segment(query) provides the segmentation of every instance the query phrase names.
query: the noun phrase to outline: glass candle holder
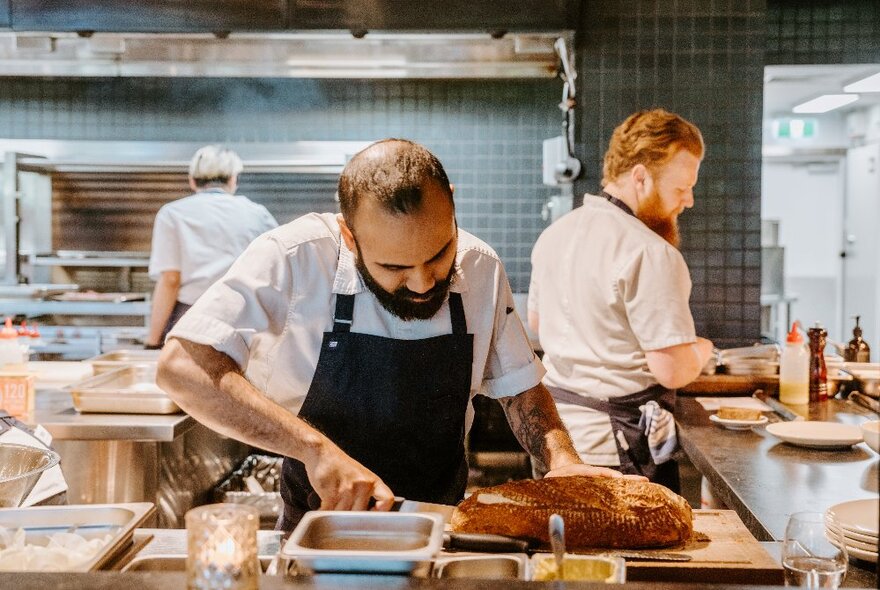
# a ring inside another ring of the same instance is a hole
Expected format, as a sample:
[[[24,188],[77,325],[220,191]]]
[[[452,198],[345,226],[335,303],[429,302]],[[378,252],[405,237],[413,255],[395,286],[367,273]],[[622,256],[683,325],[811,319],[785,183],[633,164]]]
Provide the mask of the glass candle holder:
[[[259,525],[259,512],[255,507],[235,504],[222,503],[203,506],[188,511],[185,517],[187,533],[187,589],[192,590],[258,590],[259,563],[257,556],[257,532]]]

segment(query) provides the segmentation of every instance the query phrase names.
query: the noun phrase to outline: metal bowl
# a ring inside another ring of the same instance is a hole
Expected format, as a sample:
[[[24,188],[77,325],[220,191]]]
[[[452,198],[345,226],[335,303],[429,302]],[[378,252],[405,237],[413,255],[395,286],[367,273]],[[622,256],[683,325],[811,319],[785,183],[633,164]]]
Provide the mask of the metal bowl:
[[[52,450],[42,449],[22,445],[0,443],[0,507],[19,507],[24,500],[32,490],[43,472],[58,464],[60,460],[59,455]]]

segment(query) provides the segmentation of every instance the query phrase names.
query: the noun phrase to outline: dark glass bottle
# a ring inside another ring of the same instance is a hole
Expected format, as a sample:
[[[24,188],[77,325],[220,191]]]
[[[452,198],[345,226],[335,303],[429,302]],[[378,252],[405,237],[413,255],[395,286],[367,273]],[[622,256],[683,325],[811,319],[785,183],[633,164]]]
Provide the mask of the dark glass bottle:
[[[848,345],[844,351],[844,360],[847,362],[869,362],[870,356],[870,349],[868,343],[862,338],[862,330],[859,325],[860,316],[855,316],[855,326],[853,329],[853,338],[849,341]]]
[[[816,325],[808,330],[808,334],[810,350],[809,381],[810,402],[823,401],[827,400],[827,371],[824,358],[824,349],[826,345],[827,332],[818,321]]]

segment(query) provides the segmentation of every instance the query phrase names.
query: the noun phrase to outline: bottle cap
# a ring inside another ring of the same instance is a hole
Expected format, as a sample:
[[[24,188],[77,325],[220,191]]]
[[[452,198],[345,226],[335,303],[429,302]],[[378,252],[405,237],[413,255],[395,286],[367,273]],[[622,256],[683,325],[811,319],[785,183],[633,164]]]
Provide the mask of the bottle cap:
[[[853,329],[853,335],[855,339],[859,339],[862,335],[862,330],[859,325],[860,316],[856,315],[855,317],[854,315],[855,321],[855,326]]]
[[[787,343],[799,344],[803,344],[803,338],[798,331],[799,326],[799,322],[795,321],[792,325],[791,330],[788,334],[786,340]]]
[[[5,325],[0,332],[0,339],[18,339],[18,333],[16,329],[12,326],[12,317],[6,317],[5,321]]]

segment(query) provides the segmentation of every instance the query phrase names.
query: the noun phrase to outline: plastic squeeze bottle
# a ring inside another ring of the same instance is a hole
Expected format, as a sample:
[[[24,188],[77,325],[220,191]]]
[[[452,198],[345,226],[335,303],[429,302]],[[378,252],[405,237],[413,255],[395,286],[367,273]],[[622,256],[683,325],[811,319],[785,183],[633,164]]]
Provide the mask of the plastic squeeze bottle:
[[[0,331],[0,370],[11,364],[16,365],[22,363],[22,356],[21,349],[18,343],[18,332],[12,325],[12,318],[6,316],[5,325]]]
[[[786,344],[780,359],[779,398],[782,403],[796,405],[804,405],[809,403],[809,366],[810,356],[805,346],[803,337],[798,330],[799,322],[794,322],[786,339]]]

